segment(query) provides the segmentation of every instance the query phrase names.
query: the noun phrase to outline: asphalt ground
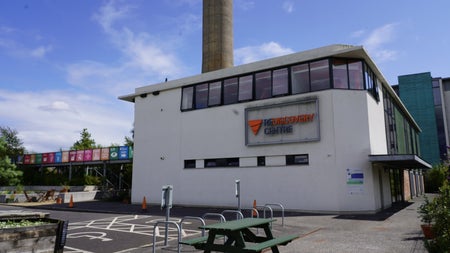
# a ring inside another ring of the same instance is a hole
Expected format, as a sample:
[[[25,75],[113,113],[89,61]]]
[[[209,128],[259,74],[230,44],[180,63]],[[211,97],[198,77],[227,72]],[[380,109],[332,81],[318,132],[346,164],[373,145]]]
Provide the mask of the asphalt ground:
[[[401,253],[412,252],[418,253],[427,252],[423,245],[423,237],[420,226],[417,210],[425,198],[419,197],[406,203],[398,204],[377,214],[342,215],[330,214],[316,214],[292,212],[285,212],[284,226],[280,211],[275,211],[274,216],[277,220],[272,227],[274,236],[286,234],[297,234],[301,237],[286,245],[279,247],[280,251],[286,253],[309,252],[313,253],[318,252],[355,252],[386,253],[397,252]],[[31,209],[57,210],[61,211],[102,213],[122,215],[139,215],[150,216],[163,220],[166,212],[158,206],[147,205],[147,210],[142,210],[142,205],[126,204],[118,202],[90,201],[75,203],[72,208],[67,204],[56,204],[52,202],[42,203],[20,203],[12,204]],[[212,208],[204,208],[175,206],[171,209],[170,216],[174,219],[179,219],[186,216],[193,216],[200,217],[207,213],[221,213],[224,209]],[[156,247],[158,252],[176,252],[177,240],[170,240],[167,247],[163,247],[159,236],[159,242]],[[133,253],[144,252],[152,252],[151,236],[145,246],[125,251]],[[200,252],[189,246],[183,246],[182,252]],[[245,209],[244,216],[250,216],[250,211]],[[198,236],[198,232],[190,234]],[[207,220],[208,224],[215,221]],[[195,224],[191,226],[197,227]]]

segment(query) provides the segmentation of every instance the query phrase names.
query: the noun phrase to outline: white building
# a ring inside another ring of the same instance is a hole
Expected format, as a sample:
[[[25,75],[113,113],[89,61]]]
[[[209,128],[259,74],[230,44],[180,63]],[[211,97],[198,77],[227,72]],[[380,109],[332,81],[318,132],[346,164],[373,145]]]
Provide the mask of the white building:
[[[288,210],[331,212],[374,212],[390,206],[394,202],[404,200],[423,193],[423,186],[420,168],[427,168],[431,166],[420,158],[417,141],[420,129],[364,49],[358,46],[334,45],[320,48],[153,85],[137,88],[134,93],[120,98],[135,103],[135,131],[132,202],[140,203],[145,195],[148,202],[160,203],[162,185],[174,185],[174,203],[179,205],[236,207],[235,180],[240,180],[242,206],[250,207],[255,199],[258,204],[271,203],[281,203]]]

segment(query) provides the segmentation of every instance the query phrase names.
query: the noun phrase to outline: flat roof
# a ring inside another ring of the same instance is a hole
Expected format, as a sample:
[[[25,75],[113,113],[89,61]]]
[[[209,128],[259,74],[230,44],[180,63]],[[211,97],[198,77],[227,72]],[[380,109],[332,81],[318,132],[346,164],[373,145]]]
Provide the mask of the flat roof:
[[[392,168],[407,169],[431,169],[432,167],[431,165],[416,155],[412,154],[398,154],[394,155],[369,155],[369,161],[373,163],[382,164]]]
[[[121,96],[120,95],[119,99],[130,102],[134,102],[135,97],[148,94],[155,92],[162,92],[166,90],[174,89],[189,85],[230,77],[237,76],[257,71],[269,69],[292,64],[330,57],[337,57],[361,59],[365,61],[380,80],[388,92],[398,105],[400,110],[409,118],[417,130],[421,131],[419,126],[408,111],[403,103],[389,84],[381,72],[362,46],[346,45],[340,43],[309,50],[272,58],[255,62],[232,67],[209,72],[183,78],[136,88],[135,93]]]
[[[296,63],[309,61],[317,59],[326,58],[332,56],[356,58],[364,58],[374,71],[378,71],[376,67],[365,51],[362,46],[343,45],[337,44],[295,53],[250,63],[200,74],[184,78],[158,83],[136,88],[135,93],[122,96],[119,97],[119,99],[131,102],[136,97],[144,94],[178,88],[188,85],[205,82],[208,82],[212,80],[241,75],[248,73]],[[377,72],[377,76],[381,76],[381,72]],[[383,82],[386,82],[383,77],[382,76]]]

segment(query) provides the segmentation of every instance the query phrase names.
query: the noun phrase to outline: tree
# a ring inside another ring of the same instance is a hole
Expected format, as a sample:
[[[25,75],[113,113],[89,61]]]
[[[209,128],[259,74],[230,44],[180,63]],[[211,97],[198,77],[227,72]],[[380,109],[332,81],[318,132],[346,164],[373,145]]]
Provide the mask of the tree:
[[[125,136],[124,143],[126,146],[130,146],[133,147],[134,145],[134,128],[129,132],[131,133],[131,137],[127,136]]]
[[[25,153],[25,149],[23,146],[23,142],[18,136],[18,132],[15,130],[8,127],[0,127],[0,138],[3,137],[6,144],[5,145],[5,154],[10,158],[11,158],[13,163],[15,163],[17,158],[19,155],[23,155]]]
[[[94,148],[101,147],[101,145],[96,145],[95,140],[91,138],[91,135],[86,128],[84,128],[81,133],[80,136],[80,140],[76,141],[70,149],[73,150],[82,150]]]
[[[7,152],[7,144],[4,137],[0,137],[0,185],[17,185],[21,182],[21,178],[23,174],[23,172],[18,170],[17,169],[15,164],[11,163],[11,159],[8,157]]]
[[[131,137],[125,136],[124,144],[127,146],[129,146],[133,147],[134,145],[134,141]]]

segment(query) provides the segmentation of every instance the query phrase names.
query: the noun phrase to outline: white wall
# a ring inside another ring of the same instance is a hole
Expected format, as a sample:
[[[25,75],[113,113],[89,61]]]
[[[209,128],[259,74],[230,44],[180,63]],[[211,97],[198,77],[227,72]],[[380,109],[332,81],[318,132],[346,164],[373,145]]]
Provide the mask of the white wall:
[[[148,203],[160,203],[162,185],[169,184],[174,185],[174,204],[190,205],[236,206],[237,201],[234,195],[234,179],[241,179],[241,201],[243,206],[250,207],[256,198],[258,204],[271,203],[281,203],[288,209],[319,211],[372,211],[377,208],[374,189],[378,179],[374,179],[368,155],[382,143],[372,144],[372,128],[368,125],[379,122],[372,122],[370,117],[380,118],[378,107],[370,102],[366,91],[336,90],[328,90],[315,93],[256,101],[185,112],[180,111],[181,88],[161,92],[158,96],[149,94],[146,98],[136,97],[135,106],[135,141],[133,177],[132,202],[140,203],[145,195]],[[316,95],[319,99],[319,109],[321,140],[317,142],[253,146],[245,146],[245,108],[293,101]],[[206,168],[184,169],[184,159],[197,159],[197,164],[201,164],[201,159],[227,157],[241,157],[241,168]],[[364,193],[359,195],[349,195],[346,183],[346,168],[361,168],[364,172]],[[286,154],[309,154],[309,165],[295,166],[283,166],[283,159]],[[251,166],[256,162],[256,156],[266,156],[266,167]]]

